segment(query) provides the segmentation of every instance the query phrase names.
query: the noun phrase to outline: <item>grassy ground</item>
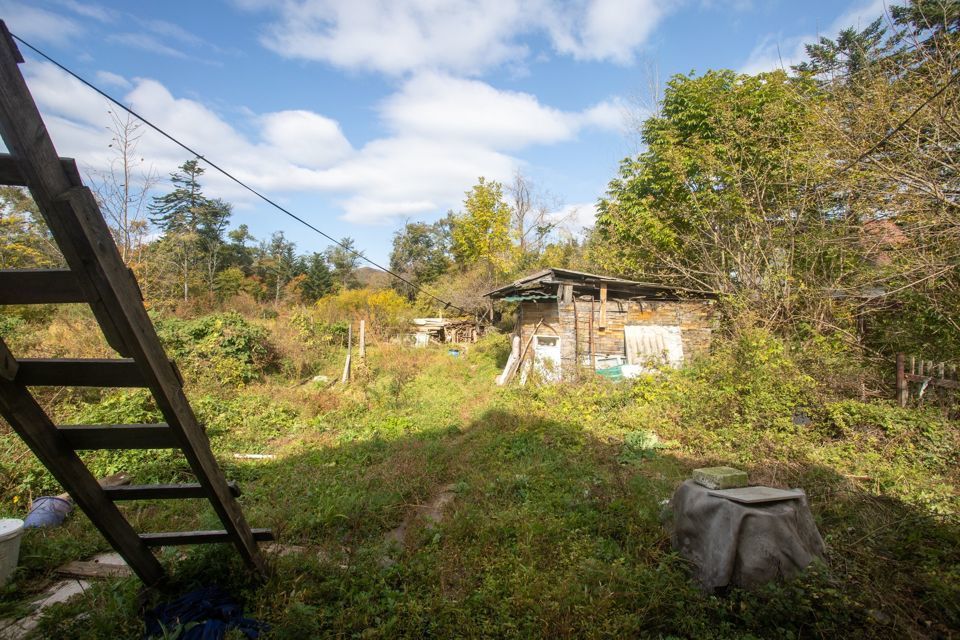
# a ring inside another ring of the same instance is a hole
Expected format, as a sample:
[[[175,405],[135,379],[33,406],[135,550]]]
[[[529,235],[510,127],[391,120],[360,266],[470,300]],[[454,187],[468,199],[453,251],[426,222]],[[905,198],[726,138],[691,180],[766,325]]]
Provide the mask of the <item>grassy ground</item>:
[[[208,380],[189,389],[226,474],[242,483],[244,511],[254,526],[272,526],[282,543],[305,546],[306,552],[271,558],[272,576],[264,585],[249,582],[229,546],[164,551],[173,578],[168,590],[145,595],[151,603],[201,584],[219,581],[244,600],[248,614],[271,623],[270,638],[349,637],[631,637],[732,638],[759,637],[953,637],[960,634],[960,525],[958,521],[958,428],[938,412],[840,399],[804,374],[775,342],[762,339],[731,346],[697,367],[631,384],[599,383],[500,390],[492,382],[505,356],[505,340],[489,340],[456,359],[440,348],[415,350],[387,344],[373,348],[348,389],[314,384],[282,368],[265,377],[218,386]],[[661,503],[693,468],[715,463],[742,466],[755,482],[804,487],[829,550],[828,562],[791,583],[709,596],[698,592],[660,523]],[[86,595],[45,615],[38,638],[136,638],[142,631],[139,583],[131,579],[98,582]],[[57,565],[107,548],[85,517],[77,512],[62,529],[27,533],[15,582],[0,592],[0,618],[15,613],[44,585]],[[0,426],[1,516],[23,516],[29,492],[58,491],[17,438]],[[52,395],[44,397],[64,421],[135,422],[154,419],[152,406],[138,393],[120,392],[105,398]],[[141,502],[122,505],[138,531],[216,528],[216,518],[202,503]],[[89,462],[96,474],[126,469],[139,482],[183,481],[190,477],[177,455],[148,453],[90,455]],[[419,507],[452,492],[440,523],[431,523]],[[232,453],[272,453],[272,460],[236,460]],[[335,377],[337,362],[313,363]],[[400,545],[390,540],[399,526],[406,532]],[[750,376],[735,373],[750,365]]]

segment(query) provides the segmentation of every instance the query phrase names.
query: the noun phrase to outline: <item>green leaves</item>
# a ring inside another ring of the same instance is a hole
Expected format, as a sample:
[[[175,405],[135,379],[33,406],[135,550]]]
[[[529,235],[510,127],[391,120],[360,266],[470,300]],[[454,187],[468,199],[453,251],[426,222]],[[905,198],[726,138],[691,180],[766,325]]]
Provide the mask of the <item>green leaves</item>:
[[[509,252],[511,247],[510,228],[511,210],[504,200],[502,185],[497,182],[488,182],[481,176],[477,185],[467,192],[464,204],[464,211],[453,218],[452,231],[452,251],[458,262],[464,266],[470,266],[479,262],[485,262],[498,271],[503,271],[509,265]]]

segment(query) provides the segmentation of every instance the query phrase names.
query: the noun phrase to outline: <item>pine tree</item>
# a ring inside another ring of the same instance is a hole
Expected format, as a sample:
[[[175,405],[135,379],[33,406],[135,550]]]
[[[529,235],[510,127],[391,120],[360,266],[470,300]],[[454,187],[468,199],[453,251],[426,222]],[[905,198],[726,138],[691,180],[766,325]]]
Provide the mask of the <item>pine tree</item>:
[[[180,171],[170,175],[174,190],[163,196],[155,197],[149,208],[151,222],[161,230],[174,252],[182,280],[183,297],[185,301],[189,299],[189,283],[191,269],[196,259],[199,230],[205,215],[209,215],[210,202],[203,194],[198,180],[204,171],[196,159],[185,161],[180,167]]]
[[[301,285],[301,291],[304,301],[312,303],[316,301],[333,290],[334,284],[331,271],[323,254],[315,252],[305,259],[304,279]]]

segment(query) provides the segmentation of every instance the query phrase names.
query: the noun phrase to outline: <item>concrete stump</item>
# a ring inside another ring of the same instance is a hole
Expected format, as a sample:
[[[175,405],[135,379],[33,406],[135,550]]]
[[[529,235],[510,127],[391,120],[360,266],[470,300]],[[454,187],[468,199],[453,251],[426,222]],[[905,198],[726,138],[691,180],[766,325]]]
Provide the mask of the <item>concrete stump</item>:
[[[673,547],[694,565],[695,578],[708,593],[727,586],[753,588],[774,580],[792,578],[816,559],[823,559],[824,543],[816,527],[805,496],[794,499],[752,504],[746,504],[710,494],[708,489],[688,479],[676,491],[670,502],[672,514],[671,530]]]

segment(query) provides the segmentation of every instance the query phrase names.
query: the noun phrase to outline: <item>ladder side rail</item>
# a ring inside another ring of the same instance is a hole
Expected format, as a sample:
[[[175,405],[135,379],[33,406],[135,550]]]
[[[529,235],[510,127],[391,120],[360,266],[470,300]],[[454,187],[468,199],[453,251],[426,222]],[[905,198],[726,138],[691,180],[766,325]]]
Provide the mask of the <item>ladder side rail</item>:
[[[0,378],[0,413],[62,486],[71,488],[71,496],[114,549],[119,552],[138,576],[148,585],[156,584],[165,576],[162,566],[116,506],[106,495],[97,481],[62,436],[25,386]]]
[[[102,327],[112,345],[124,355],[133,357],[140,366],[146,384],[152,391],[160,409],[181,445],[191,467],[209,495],[211,503],[244,559],[262,573],[267,569],[251,530],[210,448],[208,439],[195,417],[172,365],[166,356],[140,298],[138,287],[123,262],[90,189],[76,186],[65,171],[31,95],[17,66],[18,53],[12,41],[0,42],[0,132],[7,147],[14,155],[34,197],[66,259],[83,284],[92,286],[91,304]]]

